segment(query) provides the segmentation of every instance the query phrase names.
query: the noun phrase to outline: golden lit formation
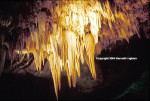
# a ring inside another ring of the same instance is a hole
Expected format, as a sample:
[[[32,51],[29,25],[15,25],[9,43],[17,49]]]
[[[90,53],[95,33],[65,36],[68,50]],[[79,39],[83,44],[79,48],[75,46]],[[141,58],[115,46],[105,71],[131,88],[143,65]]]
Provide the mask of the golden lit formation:
[[[32,53],[34,56],[34,60],[37,70],[41,71],[40,70],[45,58],[48,60],[53,79],[56,96],[58,96],[58,91],[61,87],[61,71],[65,71],[67,75],[68,79],[68,83],[71,88],[71,86],[76,87],[76,80],[77,76],[80,77],[80,65],[86,62],[89,68],[93,78],[96,79],[96,74],[94,60],[94,56],[95,52],[99,54],[102,48],[97,42],[105,43],[110,40],[123,39],[127,39],[134,34],[138,32],[137,28],[137,24],[135,19],[133,15],[124,13],[118,10],[114,7],[112,8],[107,0],[103,3],[97,0],[60,0],[55,2],[58,4],[54,6],[51,1],[46,1],[49,6],[50,11],[52,14],[51,16],[47,16],[44,12],[39,12],[37,16],[37,25],[33,26],[30,37],[24,38],[26,44],[26,48],[21,50],[23,54],[27,54]],[[16,52],[19,52],[20,50],[16,49]]]

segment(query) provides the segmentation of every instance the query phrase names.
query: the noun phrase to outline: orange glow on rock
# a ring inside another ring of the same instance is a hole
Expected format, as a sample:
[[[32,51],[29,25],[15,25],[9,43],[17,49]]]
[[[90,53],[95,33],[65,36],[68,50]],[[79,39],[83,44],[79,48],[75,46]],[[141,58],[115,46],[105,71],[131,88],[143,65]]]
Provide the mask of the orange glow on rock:
[[[18,54],[20,50],[24,54],[32,53],[34,56],[34,62],[36,66],[37,70],[41,71],[41,67],[45,58],[47,58],[52,75],[53,79],[56,96],[58,96],[58,91],[61,87],[61,71],[65,71],[67,75],[68,79],[68,83],[71,88],[71,86],[76,87],[76,80],[77,76],[80,77],[80,64],[86,62],[89,68],[93,78],[96,79],[96,75],[94,59],[94,53],[100,53],[102,47],[98,43],[98,37],[103,44],[108,40],[118,39],[127,39],[131,36],[138,32],[137,23],[134,16],[130,14],[126,14],[113,8],[113,11],[108,1],[106,1],[103,5],[97,0],[59,0],[61,1],[56,1],[57,5],[56,7],[51,6],[53,2],[47,1],[49,5],[48,7],[52,13],[52,17],[48,17],[42,12],[38,13],[37,17],[38,27],[35,27],[31,32],[31,36],[25,39],[26,48],[21,50],[15,49]],[[49,22],[51,23],[51,27],[47,27]]]

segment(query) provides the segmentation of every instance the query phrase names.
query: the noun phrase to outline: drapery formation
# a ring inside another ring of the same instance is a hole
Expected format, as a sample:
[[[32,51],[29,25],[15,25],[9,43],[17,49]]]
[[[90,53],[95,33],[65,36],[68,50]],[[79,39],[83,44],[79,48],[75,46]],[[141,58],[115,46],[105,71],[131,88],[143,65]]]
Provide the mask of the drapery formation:
[[[21,54],[27,54],[32,53],[34,57],[34,62],[36,66],[37,70],[41,70],[45,58],[48,60],[50,69],[52,74],[56,96],[58,96],[58,91],[61,87],[61,71],[65,71],[67,75],[68,79],[68,83],[71,88],[71,85],[76,86],[76,80],[77,76],[80,77],[80,65],[86,62],[89,68],[93,78],[96,79],[96,74],[94,60],[94,56],[96,53],[100,54],[101,50],[107,46],[111,42],[124,39],[128,40],[131,36],[138,33],[138,23],[136,18],[133,14],[120,9],[116,7],[111,7],[108,0],[102,3],[97,0],[66,0],[50,1],[48,0],[41,4],[37,2],[38,5],[43,7],[47,9],[48,14],[47,14],[41,10],[41,12],[36,12],[36,17],[32,18],[34,24],[31,24],[29,28],[30,32],[30,36],[26,36],[26,33],[22,33],[20,37],[21,40],[18,42],[14,52]],[[1,68],[3,67],[5,58],[1,58]],[[21,26],[26,27],[26,23],[22,21],[20,24]],[[130,11],[130,7],[126,6]],[[13,54],[11,59],[13,59]]]

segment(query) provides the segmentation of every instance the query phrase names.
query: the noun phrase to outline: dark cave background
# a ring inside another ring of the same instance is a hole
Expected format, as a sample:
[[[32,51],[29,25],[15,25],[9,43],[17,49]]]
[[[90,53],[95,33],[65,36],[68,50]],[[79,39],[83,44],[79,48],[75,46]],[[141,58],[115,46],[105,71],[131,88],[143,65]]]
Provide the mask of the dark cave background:
[[[117,41],[116,44],[112,44],[112,50],[106,49],[102,50],[101,55],[98,55],[98,57],[107,57],[118,56],[116,57],[122,56],[137,57],[138,60],[128,61],[105,61],[95,60],[96,68],[100,68],[102,72],[103,81],[100,85],[95,87],[93,91],[89,93],[82,92],[75,88],[69,88],[67,80],[65,77],[61,78],[62,86],[59,92],[59,100],[97,100],[106,99],[113,100],[111,99],[122,100],[132,100],[132,99],[136,100],[143,99],[148,100],[149,98],[149,51],[150,53],[149,46],[149,39],[144,35],[149,33],[149,30],[145,32],[144,28],[148,29],[149,25],[149,20],[140,24],[140,31],[141,39],[136,35],[132,36],[129,40],[129,44],[126,40],[121,41]],[[3,72],[0,77],[0,100],[16,100],[14,99],[23,100],[32,100],[30,99],[39,100],[56,100],[55,92],[54,91],[53,80],[50,78],[44,78],[36,77],[30,74],[24,75],[11,73],[7,73]],[[4,21],[9,20],[10,16],[14,18],[11,25],[7,27],[3,26],[3,24],[0,25],[0,34],[5,33],[4,36],[7,36],[6,39],[12,46],[10,47],[14,47],[16,40],[18,39],[19,33],[22,29],[18,25],[19,18],[19,14],[23,15],[24,19],[28,19],[28,15],[32,14],[32,9],[35,5],[34,6],[34,1],[22,1],[16,0],[18,1],[0,1],[0,16],[1,20],[0,21]],[[9,33],[9,30],[13,27],[12,34]],[[9,64],[9,61],[6,61],[5,64]],[[28,31],[28,29],[25,30]]]

